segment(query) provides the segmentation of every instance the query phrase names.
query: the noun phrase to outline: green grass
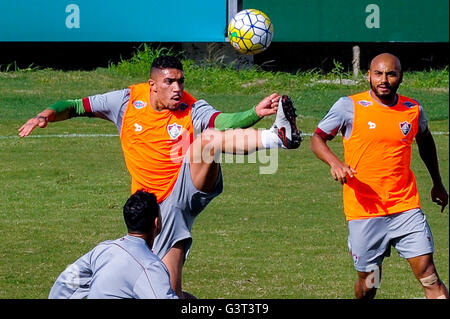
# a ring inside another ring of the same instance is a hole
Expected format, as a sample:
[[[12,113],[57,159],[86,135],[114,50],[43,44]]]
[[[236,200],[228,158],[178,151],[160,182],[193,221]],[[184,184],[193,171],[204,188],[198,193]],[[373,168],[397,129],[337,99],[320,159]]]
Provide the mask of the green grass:
[[[146,81],[147,74],[138,58],[132,63],[126,62],[90,72],[43,70],[38,69],[0,73],[0,184],[0,298],[46,298],[55,279],[63,269],[102,240],[117,238],[125,233],[121,210],[130,190],[130,178],[126,170],[118,137],[55,138],[49,137],[18,139],[17,130],[28,118],[59,99],[76,98],[123,88],[137,82]],[[342,209],[341,186],[332,180],[327,166],[315,158],[309,149],[309,138],[307,135],[301,148],[294,151],[280,150],[277,174],[259,175],[259,164],[245,163],[223,163],[224,192],[199,215],[192,230],[194,241],[184,272],[184,288],[201,298],[352,298],[356,275],[347,251],[347,230]],[[356,85],[328,84],[322,80],[334,80],[335,74],[322,75],[312,72],[295,74],[273,73],[253,69],[237,72],[231,68],[208,65],[197,66],[190,61],[185,61],[188,90],[198,98],[204,98],[218,109],[231,112],[245,110],[273,91],[290,94],[300,111],[299,125],[304,132],[312,132],[320,119],[340,96],[355,93],[368,87],[363,79]],[[417,98],[425,107],[432,131],[448,132],[448,69],[406,74],[400,93]],[[435,259],[441,278],[449,285],[449,229],[448,208],[442,215],[429,198],[431,181],[414,145],[412,165],[417,178],[422,204],[433,232],[436,249]],[[405,261],[394,252],[385,260],[383,278],[377,298],[421,298],[423,293]],[[118,133],[113,124],[99,119],[76,119],[53,124],[45,130],[38,130],[32,135]],[[449,142],[448,135],[435,135],[440,158],[441,174],[448,190]],[[342,145],[338,137],[329,144],[342,158]],[[273,117],[258,122],[257,127],[270,127]],[[151,59],[153,53],[149,51],[144,59]]]

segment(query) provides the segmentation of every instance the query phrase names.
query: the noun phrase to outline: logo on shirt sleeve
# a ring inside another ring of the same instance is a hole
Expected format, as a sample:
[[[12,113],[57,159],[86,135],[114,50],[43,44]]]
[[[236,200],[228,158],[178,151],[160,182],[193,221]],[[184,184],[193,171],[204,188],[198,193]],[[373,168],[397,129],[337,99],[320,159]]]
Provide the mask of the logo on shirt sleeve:
[[[144,108],[147,104],[147,103],[140,100],[135,100],[137,101],[133,101],[132,105],[133,103],[133,105],[136,109],[140,109]]]
[[[365,107],[366,107],[373,104],[373,102],[371,101],[361,100],[357,102],[359,104]]]
[[[410,123],[406,121],[403,121],[405,122],[400,123],[400,128],[404,136],[407,136],[411,129],[411,123]]]

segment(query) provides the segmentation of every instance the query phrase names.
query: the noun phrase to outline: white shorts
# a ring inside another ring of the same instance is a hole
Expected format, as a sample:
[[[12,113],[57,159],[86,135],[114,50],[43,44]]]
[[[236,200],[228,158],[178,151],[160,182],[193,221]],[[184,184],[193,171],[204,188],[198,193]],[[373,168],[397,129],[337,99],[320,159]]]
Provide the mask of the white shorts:
[[[396,249],[400,256],[407,259],[434,252],[434,244],[432,234],[426,219],[426,217],[420,209],[414,209],[401,213],[366,219],[354,220],[348,221],[348,246],[353,258],[354,266],[357,271],[366,272],[370,272],[374,266],[381,267],[384,257],[390,257],[391,245]]]

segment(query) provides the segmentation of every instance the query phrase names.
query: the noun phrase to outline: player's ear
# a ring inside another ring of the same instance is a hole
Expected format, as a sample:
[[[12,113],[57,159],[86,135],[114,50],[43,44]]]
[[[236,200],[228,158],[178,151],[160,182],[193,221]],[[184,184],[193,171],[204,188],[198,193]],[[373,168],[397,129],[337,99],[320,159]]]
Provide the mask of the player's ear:
[[[162,228],[161,219],[160,217],[156,217],[154,221],[154,230],[155,234],[154,235],[155,237],[160,233]]]
[[[369,68],[367,75],[367,80],[370,84],[370,70]]]
[[[150,90],[153,90],[151,91],[156,92],[156,87],[155,83],[156,85],[155,79],[154,81],[151,77],[148,81],[148,85],[150,85]]]

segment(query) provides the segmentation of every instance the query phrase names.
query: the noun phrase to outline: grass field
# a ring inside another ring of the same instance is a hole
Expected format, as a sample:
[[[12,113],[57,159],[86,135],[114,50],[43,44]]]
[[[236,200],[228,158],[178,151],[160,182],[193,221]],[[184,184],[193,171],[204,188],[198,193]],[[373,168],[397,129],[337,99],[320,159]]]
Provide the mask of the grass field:
[[[114,124],[98,119],[78,119],[50,124],[49,128],[35,131],[31,137],[19,140],[16,130],[29,118],[47,106],[61,99],[77,98],[122,88],[147,79],[147,71],[123,63],[109,68],[92,71],[19,70],[11,72],[0,72],[0,240],[0,298],[46,298],[55,279],[63,269],[102,240],[118,238],[126,232],[122,217],[122,207],[129,194],[130,178],[126,170],[118,136],[92,136],[88,134],[117,134]],[[184,289],[201,298],[353,298],[354,269],[347,251],[347,230],[342,209],[341,186],[332,180],[327,166],[315,158],[309,148],[309,135],[300,149],[293,151],[281,150],[278,154],[278,171],[272,175],[259,175],[259,163],[223,163],[224,192],[200,214],[193,228],[194,243],[184,271]],[[363,81],[355,85],[330,84],[333,75],[323,75],[313,72],[297,75],[249,70],[240,72],[211,66],[198,67],[187,62],[187,90],[198,98],[204,98],[218,109],[229,112],[247,109],[273,91],[290,94],[300,112],[299,125],[304,132],[312,133],[320,119],[340,96],[366,90],[367,84]],[[445,132],[434,137],[438,148],[442,178],[448,190],[449,173],[448,100],[448,70],[408,73],[399,93],[417,98],[424,105],[432,132]],[[413,147],[413,169],[417,178],[423,208],[433,232],[436,248],[435,261],[442,279],[449,285],[449,228],[448,207],[443,214],[430,200],[431,179],[417,152],[417,147]],[[423,298],[423,293],[405,261],[394,252],[385,260],[383,276],[378,298]],[[337,138],[329,145],[342,156],[341,140]],[[270,127],[273,117],[258,123],[256,127]],[[87,134],[78,137],[70,134]]]

